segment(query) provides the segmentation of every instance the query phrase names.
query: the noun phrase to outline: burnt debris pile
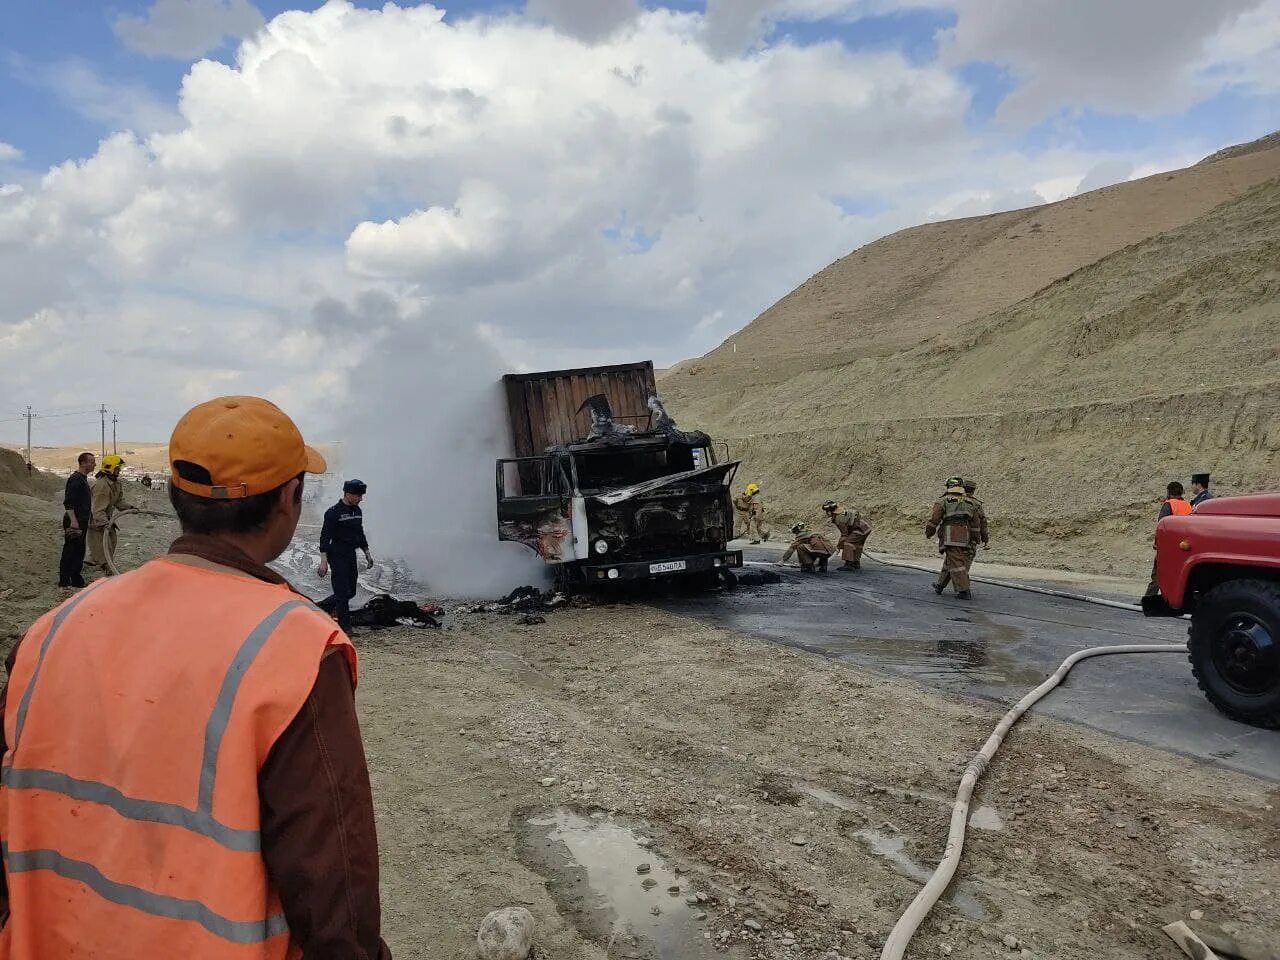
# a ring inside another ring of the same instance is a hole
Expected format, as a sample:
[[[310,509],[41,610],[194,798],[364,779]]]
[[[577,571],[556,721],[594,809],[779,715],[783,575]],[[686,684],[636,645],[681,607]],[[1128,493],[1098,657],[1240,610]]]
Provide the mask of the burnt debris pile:
[[[442,626],[438,618],[443,612],[439,607],[420,605],[410,600],[400,600],[388,594],[373,596],[363,607],[351,611],[351,623],[354,628],[383,629],[398,626],[412,626],[425,629],[438,629]],[[321,609],[332,615],[337,602],[331,598],[318,603]]]

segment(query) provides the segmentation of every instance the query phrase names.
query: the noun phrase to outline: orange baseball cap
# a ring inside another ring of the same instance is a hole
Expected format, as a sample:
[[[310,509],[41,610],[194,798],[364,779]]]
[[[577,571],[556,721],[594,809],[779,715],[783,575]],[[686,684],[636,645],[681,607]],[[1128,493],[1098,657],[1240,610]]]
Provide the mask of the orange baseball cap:
[[[253,396],[229,396],[208,401],[189,410],[176,425],[170,441],[171,484],[186,492],[206,499],[239,499],[272,491],[301,473],[323,474],[328,469],[324,456],[306,444],[293,420],[272,402]]]

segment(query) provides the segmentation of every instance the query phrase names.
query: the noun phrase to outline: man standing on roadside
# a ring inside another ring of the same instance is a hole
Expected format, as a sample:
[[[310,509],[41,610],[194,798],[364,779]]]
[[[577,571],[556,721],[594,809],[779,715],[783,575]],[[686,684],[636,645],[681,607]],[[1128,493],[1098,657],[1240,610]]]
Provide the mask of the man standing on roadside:
[[[115,554],[118,540],[118,527],[116,521],[118,514],[136,509],[124,501],[121,473],[125,461],[115,453],[103,456],[102,467],[91,484],[92,512],[89,534],[89,545],[90,562],[102,568],[104,572],[110,575]]]
[[[1167,486],[1167,496],[1161,503],[1157,518],[1157,524],[1166,517],[1189,515],[1192,511],[1192,506],[1184,498],[1184,487],[1179,481],[1172,481]],[[1148,594],[1159,593],[1158,583],[1157,561],[1153,560],[1151,579],[1147,590]],[[1153,550],[1157,548],[1153,540]]]
[[[357,549],[363,551],[368,569],[373,568],[373,561],[363,527],[361,504],[368,486],[357,478],[344,482],[342,499],[324,513],[319,549],[322,557],[318,572],[321,579],[331,572],[332,595],[320,604],[327,609],[332,609],[341,629],[348,634],[352,631],[349,603],[357,591]]]
[[[742,516],[743,529],[740,536],[749,537],[752,544],[759,544],[762,540],[766,542],[770,539],[770,531],[764,520],[765,510],[760,498],[761,489],[759,483],[748,483],[743,493],[733,501],[735,511]]]
[[[977,504],[965,494],[962,477],[948,479],[944,496],[935,502],[925,528],[926,538],[938,537],[939,552],[943,557],[943,567],[933,586],[935,593],[941,595],[949,583],[955,588],[957,598],[966,600],[971,598],[969,573],[976,551],[975,522],[978,510]]]
[[[76,588],[84,587],[83,570],[87,536],[90,526],[92,510],[92,496],[87,477],[96,468],[96,458],[90,451],[79,454],[76,470],[67,479],[64,495],[64,514],[62,523],[64,538],[59,569],[59,587]]]
[[[1191,488],[1193,496],[1191,503],[1192,510],[1204,502],[1214,498],[1214,494],[1209,490],[1210,478],[1210,473],[1197,473],[1192,476]]]
[[[380,935],[377,840],[369,779],[354,702],[356,652],[333,622],[266,565],[289,545],[299,521],[305,473],[323,473],[325,464],[281,409],[258,397],[225,397],[196,406],[178,422],[170,442],[172,477],[169,494],[183,532],[168,553],[118,577],[98,581],[38,620],[9,655],[9,682],[0,696],[4,774],[0,784],[0,836],[5,862],[0,884],[0,955],[8,960],[70,960],[75,957],[308,958],[390,958]]]

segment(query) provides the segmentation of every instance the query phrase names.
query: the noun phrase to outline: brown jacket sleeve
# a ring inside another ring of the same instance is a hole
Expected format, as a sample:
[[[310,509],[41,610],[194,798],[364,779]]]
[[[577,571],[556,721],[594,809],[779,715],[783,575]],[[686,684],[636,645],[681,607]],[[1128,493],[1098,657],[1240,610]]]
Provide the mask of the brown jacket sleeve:
[[[943,517],[943,507],[941,501],[937,501],[933,506],[931,515],[925,529],[925,534],[927,538],[932,538],[936,535],[938,528],[941,524]]]
[[[379,865],[372,796],[349,671],[342,655],[334,653],[322,659],[315,685],[301,711],[275,744],[258,778],[262,813],[262,853],[269,874],[278,889],[293,938],[302,950],[304,960],[390,960],[391,954],[380,936]]]

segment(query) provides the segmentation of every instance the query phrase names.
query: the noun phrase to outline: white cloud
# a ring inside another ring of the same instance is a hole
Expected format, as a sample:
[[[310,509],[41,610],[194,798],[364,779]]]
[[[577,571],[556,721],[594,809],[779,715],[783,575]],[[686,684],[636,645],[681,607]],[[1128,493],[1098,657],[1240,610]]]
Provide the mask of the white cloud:
[[[229,39],[243,38],[263,25],[263,17],[249,0],[157,0],[143,16],[120,14],[112,24],[116,34],[127,46],[144,54],[182,59],[193,59],[221,46]]]
[[[138,109],[122,110],[117,124],[134,130],[105,138],[95,153],[0,191],[0,337],[6,337],[6,386],[34,402],[76,380],[96,388],[105,357],[113,369],[113,404],[156,412],[138,431],[161,437],[190,394],[228,387],[276,395],[310,427],[326,429],[354,368],[376,378],[372,343],[424,343],[453,330],[464,345],[473,332],[507,360],[528,367],[651,358],[662,365],[702,352],[822,266],[879,234],[935,216],[977,213],[1059,197],[1105,160],[1158,164],[1163,154],[1115,158],[1077,149],[1025,155],[993,133],[967,129],[968,92],[943,65],[913,63],[893,53],[852,53],[836,45],[768,45],[741,56],[708,46],[709,15],[648,9],[602,36],[566,20],[549,30],[530,10],[454,21],[429,4],[368,10],[332,1],[313,11],[283,13],[242,43],[232,64],[204,60],[189,68],[176,106],[153,104],[168,122],[137,122]],[[799,0],[771,7],[766,16],[857,15],[873,6]],[[874,198],[876,214],[847,215],[835,198]],[[414,375],[429,384],[440,358],[423,356]],[[384,407],[398,403],[378,385]]]
[[[1009,68],[1020,84],[998,109],[1001,118],[1014,123],[1033,122],[1065,108],[1092,108],[1111,113],[1153,115],[1180,110],[1222,88],[1222,79],[1207,77],[1197,68],[1224,28],[1228,28],[1240,15],[1260,7],[1262,0],[1128,0],[1119,3],[1109,0],[947,0],[959,16],[955,27],[943,33],[942,54],[946,62],[986,61]]]
[[[163,102],[148,88],[140,84],[106,79],[88,62],[76,58],[43,65],[20,58],[12,58],[15,74],[25,82],[48,90],[75,113],[104,127],[114,130],[128,130],[141,134],[176,128],[180,118],[170,105]]]
[[[22,160],[23,152],[16,147],[4,141],[0,141],[0,162],[9,162]]]
[[[1264,95],[1280,92],[1280,0],[1265,0],[1256,7],[1237,15],[1209,42],[1199,66],[1202,76]]]
[[[526,12],[530,17],[548,22],[563,33],[591,42],[596,42],[605,39],[636,18],[641,9],[638,0],[528,0]]]

